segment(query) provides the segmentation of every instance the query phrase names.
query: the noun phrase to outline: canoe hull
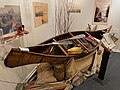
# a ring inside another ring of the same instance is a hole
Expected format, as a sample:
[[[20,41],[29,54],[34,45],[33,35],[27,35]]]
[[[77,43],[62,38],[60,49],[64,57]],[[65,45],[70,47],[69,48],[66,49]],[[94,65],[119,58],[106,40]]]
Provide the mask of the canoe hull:
[[[17,50],[13,48],[13,50],[12,48],[6,59],[4,63],[5,63],[5,66],[13,68],[16,67],[30,64],[45,63],[47,62],[53,64],[61,64],[65,63],[69,60],[71,59],[69,58],[73,58],[78,59],[86,56],[92,53],[92,52],[86,54],[80,55],[68,55],[70,56],[63,55],[57,56],[59,55],[47,55],[47,56],[43,54],[34,53],[21,51],[17,49]],[[95,51],[94,49],[93,53]]]
[[[88,50],[88,53],[86,53],[79,55],[80,54],[76,55],[69,55],[65,52],[66,51],[61,49],[63,49],[62,46],[58,45],[60,49],[64,52],[65,55],[57,55],[45,54],[42,52],[38,52],[43,50],[39,49],[40,48],[35,46],[33,47],[28,47],[31,51],[32,52],[22,51],[21,51],[17,48],[12,48],[8,55],[7,56],[4,61],[5,65],[5,66],[13,68],[15,67],[31,64],[41,63],[48,62],[53,64],[57,64],[66,63],[69,59],[73,57],[74,58],[76,59],[84,57],[89,54],[93,52],[98,48],[101,43],[97,43],[99,44],[95,46],[92,50]],[[70,38],[77,35],[84,34],[87,36],[89,35],[87,34],[89,34],[96,38],[100,40],[102,39],[102,35],[106,32],[107,32],[107,29],[103,29],[105,30],[91,31],[78,31],[70,32],[60,35],[59,35],[48,40],[42,43],[39,44],[45,44],[61,40]]]

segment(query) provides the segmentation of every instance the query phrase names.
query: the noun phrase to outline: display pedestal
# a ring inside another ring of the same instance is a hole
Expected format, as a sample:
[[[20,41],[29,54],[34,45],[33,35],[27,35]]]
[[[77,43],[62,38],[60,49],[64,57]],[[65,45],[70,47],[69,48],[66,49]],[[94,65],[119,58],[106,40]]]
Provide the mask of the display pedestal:
[[[110,53],[110,51],[106,49],[104,49],[103,56],[102,55],[102,60],[99,73],[98,77],[97,77],[93,79],[102,85],[106,84],[109,80],[105,79],[104,80],[105,75],[108,62]]]
[[[94,77],[93,80],[94,80],[103,86],[104,85],[110,80],[106,79],[102,80],[97,77]]]

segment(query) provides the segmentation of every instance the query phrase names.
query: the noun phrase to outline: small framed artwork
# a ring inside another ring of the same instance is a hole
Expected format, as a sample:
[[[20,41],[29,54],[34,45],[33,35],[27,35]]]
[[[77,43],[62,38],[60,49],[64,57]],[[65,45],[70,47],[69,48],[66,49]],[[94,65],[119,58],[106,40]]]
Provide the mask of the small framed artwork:
[[[107,24],[108,23],[108,19],[110,11],[110,7],[111,7],[112,0],[95,0],[95,9],[94,13],[93,24]]]
[[[37,27],[43,24],[48,23],[48,3],[37,2],[33,2],[34,16],[34,23],[35,27]]]
[[[68,2],[68,9],[69,13],[80,13],[81,11],[81,9],[80,0],[70,0],[66,1]]]

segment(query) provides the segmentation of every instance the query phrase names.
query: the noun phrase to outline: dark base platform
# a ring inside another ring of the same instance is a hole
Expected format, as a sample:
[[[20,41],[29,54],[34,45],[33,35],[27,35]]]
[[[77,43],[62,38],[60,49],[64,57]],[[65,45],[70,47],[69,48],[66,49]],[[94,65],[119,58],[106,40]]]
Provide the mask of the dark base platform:
[[[103,86],[104,85],[110,80],[106,79],[102,80],[96,77],[94,77],[93,80],[94,80]]]

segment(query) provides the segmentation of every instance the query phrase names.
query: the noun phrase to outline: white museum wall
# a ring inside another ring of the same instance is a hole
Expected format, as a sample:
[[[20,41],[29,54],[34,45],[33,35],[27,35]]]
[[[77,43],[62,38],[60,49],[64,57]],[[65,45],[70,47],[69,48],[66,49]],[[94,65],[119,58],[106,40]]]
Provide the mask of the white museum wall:
[[[93,19],[94,15],[94,6],[95,0],[80,0],[81,9],[81,13],[79,13],[73,14],[74,20],[74,21],[71,27],[71,30],[76,30],[85,29],[87,26],[87,24],[92,24]],[[113,25],[113,30],[115,28],[119,28],[120,30],[120,19],[119,21],[120,17],[119,14],[120,16],[120,9],[119,11],[120,4],[120,0],[112,0],[112,3],[109,15],[108,21],[108,25],[99,25],[98,28],[101,28],[106,27],[112,25]]]
[[[17,39],[17,42],[19,42],[19,45],[17,44],[17,47],[20,46],[25,47],[23,46],[28,46],[35,45],[55,35],[54,28],[54,13],[53,15],[54,11],[54,1],[48,0],[2,0],[4,3],[4,5],[20,5],[21,12],[22,22],[25,26],[25,28],[28,32],[29,30],[29,34],[24,36],[19,39]],[[28,74],[33,68],[35,65],[24,66],[15,68],[9,68],[5,67],[2,60],[0,60],[0,69],[1,73],[0,76],[0,80],[6,81],[10,82],[9,81],[13,82],[18,83],[22,81],[23,81]],[[48,23],[42,25],[38,27],[34,27],[34,23],[33,8],[32,3],[34,2],[44,2],[48,3]],[[3,82],[0,81],[0,90],[15,90],[16,84],[12,84]],[[6,48],[7,46],[9,50],[11,48],[13,47],[12,45],[16,46],[15,44],[12,43],[15,43],[14,41],[11,42],[8,45],[9,46],[5,45],[1,45],[0,48],[1,49],[5,49],[3,48],[4,46],[6,50]],[[2,52],[0,52],[0,54],[6,53],[6,51],[2,50]],[[13,44],[11,45],[12,44],[11,43]]]
[[[109,25],[113,25],[113,30],[115,28],[119,28],[120,30],[120,0],[112,0],[111,12],[110,15],[108,23]]]
[[[49,0],[29,0],[29,4],[31,5],[29,5],[31,18],[30,20],[31,22],[31,28],[32,30],[31,31],[32,35],[30,36],[33,36],[28,38],[32,38],[33,42],[32,40],[32,45],[35,45],[41,42],[46,40],[51,37],[54,36],[54,31],[52,27],[52,24],[54,20],[53,12],[55,12],[53,10],[54,2]],[[33,9],[33,5],[32,7],[33,2],[43,2],[48,3],[48,23],[46,23],[40,26],[36,27],[34,25],[34,18]]]
[[[19,5],[20,4],[20,0],[0,0],[6,5]]]
[[[119,10],[120,6],[120,0],[112,0],[112,4],[110,17],[109,20],[109,24],[113,25],[113,32],[117,33],[115,32],[118,31],[118,33],[117,34],[119,38],[120,38],[120,8]],[[120,39],[117,41],[117,43],[115,48],[115,52],[116,51],[120,52]]]
[[[85,30],[87,28],[87,24],[92,24],[94,15],[94,8],[95,8],[94,6],[95,0],[80,0],[81,9],[81,13],[79,13],[73,14],[74,20],[72,25],[70,29],[70,31],[79,30]],[[108,20],[108,24],[106,25],[98,25],[98,29],[106,28],[107,27],[111,25],[113,26],[111,31],[116,32],[117,30],[119,34],[118,35],[120,38],[120,8],[119,10],[120,6],[120,0],[112,0],[112,4],[110,10]],[[120,40],[118,40],[116,44],[115,50],[120,51]]]
[[[24,36],[23,40],[24,42],[24,44],[23,42],[24,46],[30,46],[35,45],[41,42],[46,40],[51,37],[55,35],[54,24],[54,0],[50,1],[52,0],[10,0],[12,1],[5,0],[4,3],[4,4],[11,5],[20,5],[21,12],[22,24],[26,25],[25,26],[25,28],[28,32],[29,30],[29,34]],[[40,26],[36,27],[34,25],[34,19],[33,6],[33,2],[41,2],[48,3],[48,23],[46,23]]]
[[[10,1],[6,0],[3,0],[5,4],[16,4],[21,5],[21,9],[22,21],[24,25],[25,23],[25,28],[31,33],[27,35],[24,38],[24,46],[28,46],[37,44],[55,35],[54,26],[54,8],[55,10],[54,6],[55,2],[54,2],[55,0],[8,0]],[[78,0],[80,1],[81,13],[72,14],[74,18],[73,24],[72,25],[70,29],[71,30],[76,30],[85,29],[87,26],[87,24],[92,24],[93,19],[94,15],[94,4],[95,0]],[[32,2],[46,2],[50,3],[48,5],[49,19],[47,24],[44,24],[38,27],[34,27],[34,22],[33,9]],[[118,7],[120,6],[120,0],[112,0],[112,5],[110,11],[108,23],[108,25],[99,25],[99,27],[105,27],[111,25],[113,25],[113,29],[115,28],[120,29],[120,24],[119,26],[120,22],[119,20],[120,16],[119,18],[120,11]],[[27,2],[28,1],[28,4],[26,5],[23,4]]]
[[[92,17],[94,14],[93,7],[94,9],[94,2],[93,1],[95,0],[81,0],[77,3],[80,3],[81,11],[81,13],[73,13],[72,16],[74,18],[71,28],[71,30],[81,30],[87,28],[87,25],[92,23]]]
[[[6,57],[6,55],[12,47],[17,46],[17,47],[22,45],[23,47],[22,43],[23,45],[23,39],[17,39],[12,42],[2,45],[0,45],[0,73],[1,71],[0,76],[0,90],[15,90],[15,88],[17,84],[14,83],[18,83],[21,82],[23,78],[28,74],[26,73],[30,72],[29,69],[26,68],[28,67],[23,68],[23,67],[18,68],[20,69],[16,68],[8,68],[4,66],[4,62],[3,60],[5,55]],[[1,0],[0,4],[1,3],[5,5],[2,6],[7,5],[20,5],[20,0]],[[23,73],[27,70],[29,71],[25,73]],[[7,82],[11,82],[12,83],[7,83]]]
[[[85,30],[88,26],[88,24],[92,24],[94,13],[94,4],[95,0],[77,0],[79,1],[78,4],[80,4],[81,12],[79,13],[71,13],[71,16],[73,20],[72,24],[69,31],[81,30]],[[62,5],[60,3],[62,2],[58,0],[58,2],[59,4],[57,5]],[[103,25],[100,26],[105,27]]]

